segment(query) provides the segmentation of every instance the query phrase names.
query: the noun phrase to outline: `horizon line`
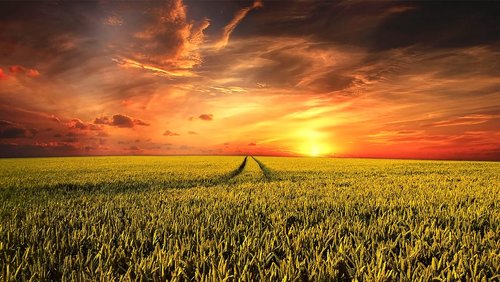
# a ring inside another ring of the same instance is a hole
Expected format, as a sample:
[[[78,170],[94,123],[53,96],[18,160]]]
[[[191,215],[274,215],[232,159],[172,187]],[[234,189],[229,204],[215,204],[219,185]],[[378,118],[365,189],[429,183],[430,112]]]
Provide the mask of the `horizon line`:
[[[86,155],[58,155],[38,156],[34,155],[26,156],[0,156],[0,159],[23,159],[46,158],[76,158],[80,157],[84,158],[89,157],[194,157],[201,156],[210,157],[210,156],[217,157],[223,157],[221,156],[234,157],[239,156],[243,157],[247,156],[262,157],[296,158],[325,159],[325,158],[350,159],[362,159],[385,160],[412,160],[419,161],[417,160],[426,161],[452,161],[485,162],[500,162],[500,159],[473,159],[459,158],[455,159],[451,158],[422,158],[400,157],[364,156],[355,156],[329,155],[321,156],[295,155],[284,155],[262,154],[132,154],[128,155],[124,154],[107,154],[109,155],[102,154],[96,155],[88,154]]]

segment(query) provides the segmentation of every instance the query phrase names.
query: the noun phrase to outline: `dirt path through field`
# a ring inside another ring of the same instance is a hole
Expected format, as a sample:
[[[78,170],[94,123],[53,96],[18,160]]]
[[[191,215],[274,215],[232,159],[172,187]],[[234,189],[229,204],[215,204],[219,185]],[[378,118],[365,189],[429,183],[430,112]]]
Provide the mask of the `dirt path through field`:
[[[246,162],[243,170],[234,177],[229,180],[229,182],[234,184],[235,183],[253,182],[260,181],[263,177],[261,170],[256,162],[254,161],[249,157],[247,157],[247,161]]]
[[[246,156],[240,166],[227,175],[225,181],[232,184],[246,182],[267,181],[272,178],[270,170],[260,161],[253,157]]]
[[[268,167],[267,169],[267,166],[259,160],[252,156],[252,159],[257,163],[263,174],[265,179],[267,180],[271,180],[272,178],[272,173]]]
[[[248,157],[249,156],[245,156],[244,160],[243,161],[238,168],[232,171],[228,176],[228,180],[237,176],[242,173],[246,166],[247,161]]]

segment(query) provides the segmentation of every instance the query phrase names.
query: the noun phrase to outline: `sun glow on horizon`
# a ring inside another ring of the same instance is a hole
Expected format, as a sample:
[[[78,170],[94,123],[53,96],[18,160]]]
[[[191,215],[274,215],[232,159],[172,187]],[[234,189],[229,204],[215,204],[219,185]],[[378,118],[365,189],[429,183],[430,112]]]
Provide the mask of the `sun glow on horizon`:
[[[312,143],[308,143],[304,144],[299,152],[303,155],[313,157],[319,157],[326,156],[330,155],[333,151],[331,146],[330,144],[314,142],[310,142]]]
[[[320,157],[329,155],[333,153],[333,147],[331,143],[326,140],[327,136],[323,132],[319,132],[315,130],[307,130],[300,133],[300,138],[301,140],[299,144],[297,152],[302,155],[306,156],[315,157]]]

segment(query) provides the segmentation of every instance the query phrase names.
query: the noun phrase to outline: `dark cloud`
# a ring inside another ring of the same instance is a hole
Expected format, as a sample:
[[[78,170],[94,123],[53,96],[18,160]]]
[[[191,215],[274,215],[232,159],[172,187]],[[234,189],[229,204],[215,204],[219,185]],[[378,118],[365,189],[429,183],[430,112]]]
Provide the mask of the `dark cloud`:
[[[94,124],[104,124],[109,125],[112,121],[107,117],[99,117],[94,120]]]
[[[490,44],[498,41],[500,32],[500,18],[497,16],[500,11],[500,4],[493,2],[457,2],[451,8],[448,2],[442,2],[423,1],[415,4],[415,8],[401,13],[395,13],[380,24],[374,32],[374,41],[371,48],[378,50],[383,49],[405,47],[415,45],[421,45],[428,48],[458,48],[488,44]]]
[[[70,137],[72,138],[66,138],[62,140],[62,142],[73,143],[77,143],[79,141],[78,138],[74,137]]]
[[[23,128],[13,127],[9,127],[7,128],[1,129],[0,134],[0,138],[22,138],[27,137],[27,133],[29,133]]]
[[[4,120],[0,120],[0,138],[30,138],[35,136],[38,132],[39,131],[33,128],[27,128],[21,125],[8,121]]]
[[[90,123],[83,122],[82,120],[75,118],[76,119],[72,119],[67,123],[67,127],[70,129],[87,130],[101,130],[101,127],[98,126],[94,124]]]
[[[100,46],[93,41],[95,47],[87,48],[93,45],[75,44],[82,38],[93,38],[95,29],[94,18],[100,14],[98,3],[89,1],[76,3],[68,1],[59,3],[53,2],[28,2],[1,1],[0,6],[0,20],[3,30],[0,34],[0,56],[7,59],[2,63],[15,66],[19,64],[30,66],[34,66],[42,62],[51,66],[44,74],[50,76],[59,74],[80,65],[85,60],[103,53],[98,51]]]
[[[252,142],[247,145],[249,146],[256,146],[257,144],[253,142]]]
[[[237,26],[245,17],[251,10],[260,8],[264,7],[261,0],[255,0],[252,5],[241,9],[235,13],[234,17],[232,19],[223,29],[223,33],[220,40],[216,43],[215,48],[218,49],[225,48],[228,43],[230,37],[234,30]]]
[[[198,135],[198,133],[194,131],[188,131],[188,134],[191,135]]]
[[[76,144],[66,143],[68,142],[48,142],[44,143],[36,142],[31,144],[0,143],[0,157],[19,157],[50,156],[73,155],[80,155],[84,154]]]
[[[146,126],[148,126],[151,125],[141,120],[137,119],[135,119],[134,122],[135,125]]]
[[[202,120],[209,121],[213,120],[213,114],[200,114],[198,118]]]
[[[98,149],[100,147],[93,145],[86,145],[88,146],[84,146],[83,149],[86,151],[90,151]]]
[[[111,119],[105,116],[103,117],[99,117],[94,120],[94,124],[100,124],[119,127],[122,128],[132,128],[137,125],[142,126],[147,126],[151,125],[139,119],[133,118],[129,116],[121,114],[114,114]]]
[[[244,41],[239,45],[234,43],[231,51],[223,54],[224,59],[234,62],[241,67],[224,72],[225,66],[220,66],[221,56],[207,55],[205,69],[212,71],[217,71],[248,87],[264,83],[272,87],[291,88],[317,93],[357,94],[365,92],[360,89],[370,83],[382,81],[404,70],[408,72],[431,73],[445,77],[461,75],[493,75],[500,70],[498,50],[500,19],[497,15],[500,5],[492,2],[471,3],[461,2],[451,8],[447,3],[421,2],[375,2],[339,1],[335,2],[315,1],[292,1],[283,6],[281,1],[271,1],[261,10],[245,20],[234,34]],[[357,58],[349,53],[350,49],[363,51],[363,57]],[[456,48],[490,46],[482,50],[460,50]],[[471,19],[473,24],[469,25],[464,18]],[[285,43],[276,44],[282,37]],[[253,42],[247,38],[259,38]],[[484,15],[485,21],[478,20]],[[450,21],[457,24],[450,26]]]
[[[257,34],[275,36],[311,37],[318,41],[357,46],[377,51],[418,45],[427,48],[456,48],[488,44],[498,42],[500,31],[500,20],[498,16],[500,5],[494,1],[465,1],[457,2],[452,5],[445,1],[324,1],[291,1],[284,5],[282,1],[270,1],[265,7],[241,24],[236,35],[247,37]]]
[[[167,130],[162,134],[165,136],[181,136],[177,133],[173,132],[169,130]]]
[[[310,88],[315,90],[318,92],[331,92],[338,91],[350,88],[351,86],[355,85],[356,78],[352,76],[348,76],[343,74],[338,74],[343,72],[335,69],[335,71],[331,71],[323,74],[317,78],[314,79],[307,83]]]
[[[117,114],[113,116],[112,121],[108,124],[110,125],[123,128],[130,128],[134,127],[134,122],[132,118],[125,115],[119,114]]]

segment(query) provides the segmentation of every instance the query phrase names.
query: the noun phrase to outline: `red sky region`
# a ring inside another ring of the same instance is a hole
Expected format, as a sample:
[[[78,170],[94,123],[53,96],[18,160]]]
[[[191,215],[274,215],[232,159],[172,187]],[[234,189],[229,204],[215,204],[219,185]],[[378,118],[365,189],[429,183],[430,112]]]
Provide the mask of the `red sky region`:
[[[462,2],[450,4],[437,2],[281,1],[168,1],[1,1],[0,9],[0,156],[9,157],[31,156],[171,154],[242,154],[500,160],[500,6],[495,2]]]

